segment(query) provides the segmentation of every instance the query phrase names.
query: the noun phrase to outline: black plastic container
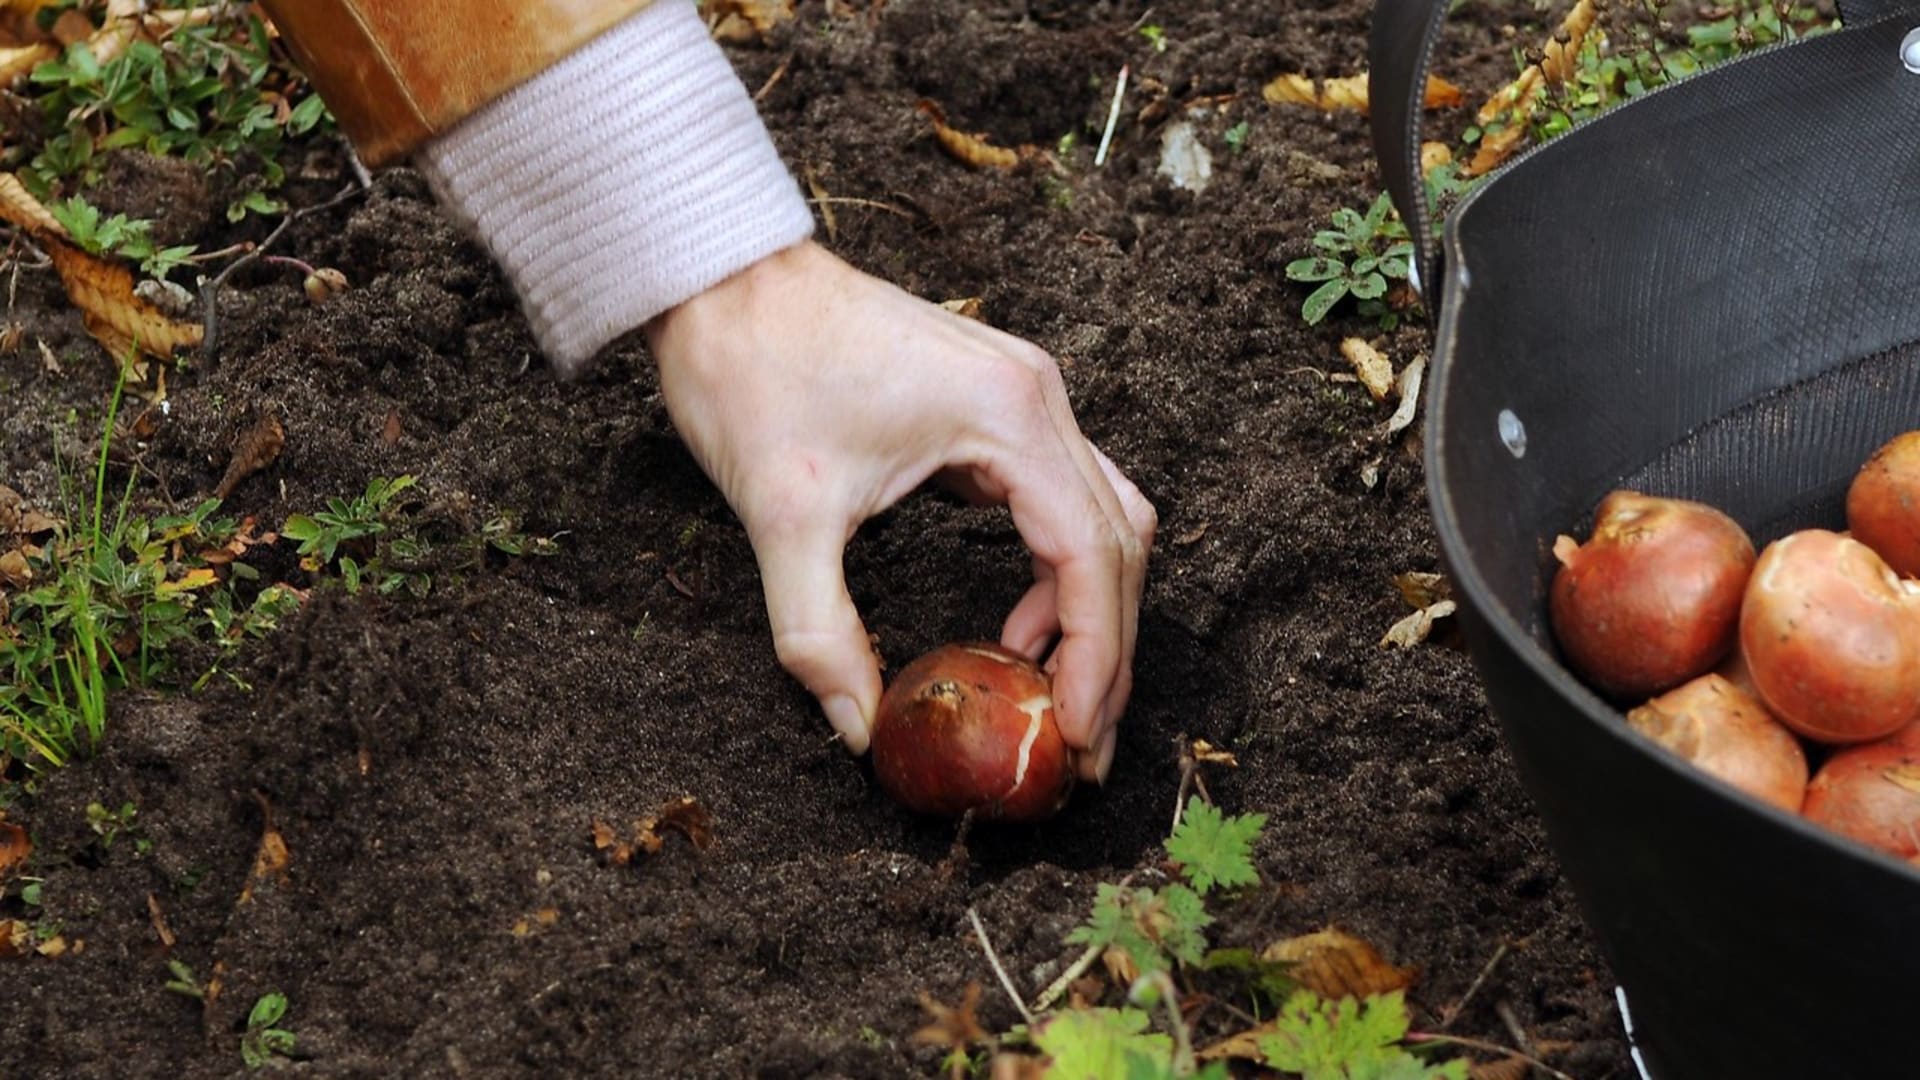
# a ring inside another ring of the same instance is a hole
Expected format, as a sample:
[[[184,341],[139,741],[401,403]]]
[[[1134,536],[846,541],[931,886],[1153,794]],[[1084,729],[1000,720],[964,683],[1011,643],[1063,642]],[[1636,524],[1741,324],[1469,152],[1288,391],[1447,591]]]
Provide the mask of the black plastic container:
[[[1920,424],[1920,79],[1902,63],[1920,2],[1846,4],[1847,28],[1752,55],[1626,105],[1510,164],[1448,215],[1441,267],[1422,249],[1417,260],[1438,321],[1426,416],[1428,485],[1444,561],[1457,589],[1470,647],[1518,769],[1629,1002],[1636,1039],[1655,1080],[1920,1078],[1909,1025],[1920,1013],[1920,873],[1713,781],[1625,727],[1619,708],[1590,692],[1560,663],[1545,622],[1555,534],[1584,536],[1594,504],[1614,486],[1701,499],[1732,513],[1762,544],[1801,524],[1842,528],[1844,487],[1875,446]],[[1413,194],[1422,88],[1445,3],[1381,0],[1374,19],[1372,103],[1376,154],[1403,216],[1425,222]]]

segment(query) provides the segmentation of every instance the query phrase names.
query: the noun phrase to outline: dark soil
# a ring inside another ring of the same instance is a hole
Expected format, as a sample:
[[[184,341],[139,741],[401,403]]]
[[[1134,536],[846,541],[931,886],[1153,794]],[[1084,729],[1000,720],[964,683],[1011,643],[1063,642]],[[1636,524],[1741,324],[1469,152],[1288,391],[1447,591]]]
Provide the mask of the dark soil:
[[[896,0],[874,15],[801,6],[800,23],[732,54],[761,105],[789,161],[834,197],[886,202],[900,213],[838,202],[825,242],[855,263],[934,300],[981,296],[984,317],[1059,356],[1083,427],[1157,504],[1163,520],[1142,617],[1138,682],[1111,781],[1040,827],[975,829],[955,862],[951,824],[914,818],[887,800],[773,658],[750,546],[669,425],[642,344],[621,343],[584,384],[553,382],[502,278],[439,214],[418,176],[391,169],[360,197],[297,224],[283,250],[343,270],[356,287],[316,309],[285,269],[256,265],[221,296],[220,355],[170,378],[170,415],[141,451],[141,506],[192,505],[218,482],[235,435],[268,411],[285,423],[285,456],[234,491],[227,508],[272,525],[385,475],[420,476],[422,529],[469,536],[491,512],[517,510],[531,532],[560,535],[558,555],[443,568],[427,597],[349,595],[322,583],[282,631],[243,651],[201,689],[121,697],[101,756],[55,774],[9,814],[34,831],[42,906],[0,912],[55,920],[81,951],[5,963],[0,1053],[10,1077],[242,1075],[237,1032],[261,992],[284,992],[303,1070],[316,1075],[931,1076],[940,1054],[914,1044],[921,990],[950,1003],[979,980],[989,1028],[1018,1022],[968,930],[969,904],[1029,996],[1063,969],[1098,883],[1157,865],[1178,791],[1177,738],[1202,737],[1239,755],[1208,782],[1223,808],[1270,815],[1257,858],[1265,884],[1220,907],[1215,944],[1253,947],[1336,923],[1418,969],[1415,1022],[1430,1028],[1507,947],[1450,1031],[1511,1044],[1501,1010],[1580,1080],[1631,1075],[1607,975],[1512,771],[1466,656],[1445,638],[1404,650],[1377,643],[1407,611],[1392,575],[1438,568],[1414,429],[1383,438],[1384,406],[1341,379],[1340,338],[1373,332],[1348,309],[1311,328],[1283,271],[1331,211],[1377,192],[1363,117],[1265,105],[1258,89],[1281,71],[1341,75],[1364,67],[1367,4],[1354,0],[1267,6],[1208,0],[1155,11],[1166,50],[1134,31],[1142,4]],[[892,667],[947,639],[993,635],[1026,583],[1027,555],[1006,516],[915,495],[858,535],[847,557],[852,590]],[[42,503],[57,494],[56,467],[94,446],[112,372],[47,271],[19,278],[28,346],[0,358],[6,482]],[[210,244],[239,236],[190,178],[131,159],[110,171],[104,196]],[[941,153],[914,104],[925,97],[1002,144],[1078,142],[1067,171],[972,172]],[[594,820],[624,825],[685,794],[711,810],[716,838],[611,865],[590,839]],[[1156,174],[1161,131],[1187,101],[1219,96],[1194,119],[1214,158],[1212,184],[1196,196]],[[1510,69],[1496,19],[1466,13],[1450,32],[1451,77],[1484,91]],[[319,143],[293,164],[295,203],[317,203],[348,179],[336,148]],[[99,843],[83,808],[134,802],[149,851]],[[284,876],[241,898],[269,810],[292,855]],[[1106,167],[1091,167],[1116,73],[1130,61],[1136,88]],[[221,984],[206,1004],[163,988],[170,957]],[[1378,342],[1401,364],[1428,346],[1418,319]],[[307,582],[285,545],[255,562],[267,576]],[[1232,1016],[1213,1008],[1198,1021],[1204,1039],[1230,1033]],[[161,946],[150,901],[178,941]]]

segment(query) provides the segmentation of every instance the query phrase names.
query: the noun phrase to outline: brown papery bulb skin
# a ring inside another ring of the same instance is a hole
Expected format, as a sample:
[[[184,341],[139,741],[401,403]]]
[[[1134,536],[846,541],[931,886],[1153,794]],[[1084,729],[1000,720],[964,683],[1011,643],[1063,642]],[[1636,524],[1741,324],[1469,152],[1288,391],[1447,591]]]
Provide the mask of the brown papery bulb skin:
[[[1768,713],[1760,700],[1718,672],[1705,674],[1626,713],[1628,724],[1699,769],[1790,813],[1800,813],[1809,778],[1809,765],[1803,749],[1793,733]]]
[[[1560,564],[1548,596],[1551,626],[1570,667],[1597,691],[1625,700],[1643,701],[1713,669],[1735,646],[1742,592],[1755,561],[1755,549],[1744,529],[1726,513],[1702,503],[1617,489],[1600,502],[1592,535],[1583,545],[1567,535],[1558,537],[1553,551]]]
[[[1880,446],[1859,470],[1849,487],[1846,505],[1846,517],[1851,535],[1874,550],[1901,577],[1920,577],[1920,431],[1911,431],[1897,436]]]
[[[1852,744],[1883,738],[1920,718],[1920,594],[1915,583],[1901,580],[1873,550],[1857,540],[1823,529],[1804,529],[1781,538],[1763,550],[1750,580],[1742,610],[1739,639],[1753,683],[1771,713],[1801,735],[1824,744]]]
[[[1064,807],[1076,783],[1075,752],[1065,742],[1057,723],[1050,680],[1042,669],[1023,656],[992,642],[967,641],[942,645],[903,667],[883,695],[870,738],[870,753],[877,780],[892,797],[913,811],[952,818],[973,811],[977,819],[1026,823],[1051,817]]]
[[[1838,750],[1817,772],[1809,785],[1802,813],[1810,822],[1908,861],[1920,863],[1920,723],[1906,727],[1890,737]]]

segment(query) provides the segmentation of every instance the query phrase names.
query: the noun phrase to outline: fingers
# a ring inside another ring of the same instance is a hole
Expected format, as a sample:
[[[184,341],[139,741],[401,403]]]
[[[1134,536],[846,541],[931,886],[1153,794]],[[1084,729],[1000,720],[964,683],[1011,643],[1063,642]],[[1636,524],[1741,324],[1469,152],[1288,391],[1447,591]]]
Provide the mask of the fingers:
[[[991,449],[983,466],[987,488],[1002,491],[1015,523],[1036,559],[1036,586],[1010,616],[1002,634],[1012,648],[1030,652],[1056,628],[1062,637],[1048,664],[1054,671],[1056,711],[1066,740],[1085,753],[1082,771],[1095,780],[1117,712],[1110,704],[1124,704],[1131,683],[1121,669],[1131,656],[1136,619],[1126,604],[1137,603],[1144,566],[1143,549],[1111,480],[1074,422],[1057,366],[1040,349],[1000,334],[995,343],[1015,363],[1003,363],[993,379],[981,379],[976,392],[986,395],[977,414],[1011,418],[1005,440]]]
[[[842,561],[847,534],[820,520],[793,516],[748,529],[760,567],[776,655],[783,667],[818,699],[829,723],[853,754],[865,753],[882,689],[879,668],[865,627],[846,588]]]
[[[1123,565],[1122,592],[1122,610],[1126,623],[1123,629],[1123,651],[1114,686],[1107,700],[1108,715],[1117,718],[1123,713],[1130,697],[1138,637],[1138,624],[1149,556],[1157,535],[1158,512],[1135,485],[1121,473],[1108,456],[1089,443],[1089,448],[1115,493],[1136,543],[1129,551]]]

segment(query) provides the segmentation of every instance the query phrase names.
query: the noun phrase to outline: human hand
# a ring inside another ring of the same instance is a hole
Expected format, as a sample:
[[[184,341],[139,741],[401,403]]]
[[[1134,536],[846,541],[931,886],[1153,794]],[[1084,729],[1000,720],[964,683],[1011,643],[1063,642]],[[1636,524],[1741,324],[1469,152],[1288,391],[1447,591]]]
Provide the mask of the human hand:
[[[1036,660],[1060,637],[1048,660],[1063,737],[1082,753],[1082,778],[1103,782],[1113,758],[1116,723],[1128,701],[1146,559],[1158,523],[1154,507],[1077,428],[1057,364],[1029,342],[950,312],[857,270],[810,241],[768,257],[647,324],[667,407],[684,441],[744,524],[760,567],[776,654],[785,669],[807,687],[850,750],[864,754],[883,685],[863,622],[845,587],[843,550],[861,524],[934,477],[977,502],[1005,505],[1033,556],[1034,583],[1004,621],[1000,642]]]

